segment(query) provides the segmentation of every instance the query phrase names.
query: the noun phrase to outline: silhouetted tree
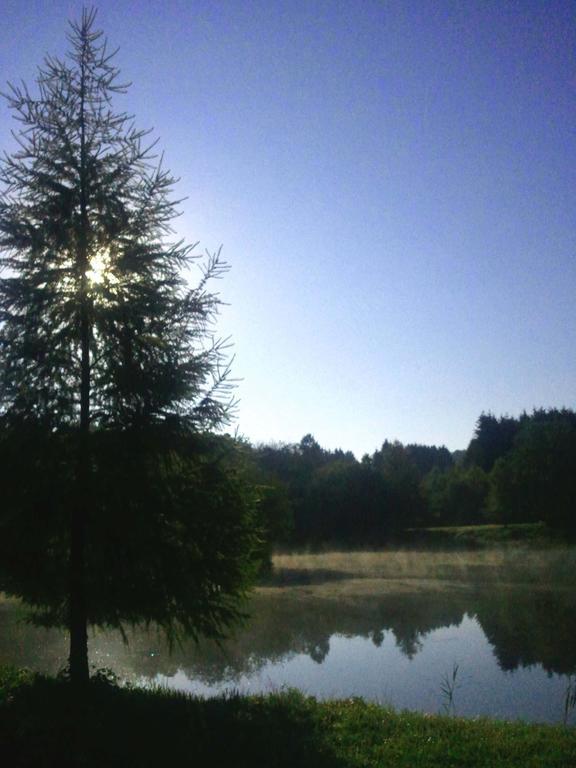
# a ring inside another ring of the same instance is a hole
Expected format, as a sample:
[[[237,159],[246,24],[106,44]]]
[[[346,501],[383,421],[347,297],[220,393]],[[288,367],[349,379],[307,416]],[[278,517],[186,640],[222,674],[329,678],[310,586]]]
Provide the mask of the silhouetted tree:
[[[316,545],[327,542],[351,545],[370,545],[375,546],[383,544],[390,534],[390,507],[387,502],[386,488],[383,478],[366,465],[356,462],[352,463],[340,460],[332,462],[317,470],[311,480],[302,508],[301,523],[301,535],[306,542]]]
[[[544,521],[552,527],[568,532],[576,532],[576,514],[575,510],[576,488],[576,413],[566,411],[535,411],[532,416],[524,416],[512,450],[497,461],[491,473],[493,512],[500,521],[508,523]]]
[[[444,446],[439,447],[416,444],[409,444],[405,446],[406,454],[417,469],[420,477],[421,478],[435,468],[443,471],[447,470],[453,466],[453,457],[449,450]]]
[[[437,467],[425,477],[422,486],[422,491],[430,513],[431,521],[438,525],[461,525],[478,524],[486,522],[486,508],[490,485],[488,476],[480,467],[474,466],[467,468],[456,466],[446,472],[441,472]]]
[[[422,474],[417,465],[412,452],[399,441],[390,442],[386,440],[380,449],[374,453],[370,460],[373,470],[380,475],[386,483],[389,499],[390,508],[389,515],[391,528],[396,530],[423,524],[426,512],[420,489]]]
[[[473,437],[467,449],[465,463],[469,466],[475,465],[487,472],[491,470],[497,460],[511,450],[516,435],[520,426],[520,420],[506,416],[498,418],[491,414],[482,413],[478,419]]]
[[[324,450],[309,433],[297,444],[262,445],[253,449],[254,460],[265,477],[271,494],[269,501],[290,510],[294,525],[288,538],[275,535],[277,542],[317,546],[323,544],[366,545],[382,544],[406,529],[432,525],[469,525],[489,522],[520,523],[542,520],[553,527],[568,533],[576,529],[573,501],[576,496],[576,448],[574,442],[576,431],[576,414],[568,409],[538,409],[516,417],[482,414],[477,421],[475,435],[467,451],[450,452],[444,447],[386,441],[371,455],[365,455],[359,463],[351,452]]]
[[[0,586],[41,609],[45,622],[66,622],[70,630],[70,669],[73,680],[82,682],[88,679],[87,623],[121,625],[122,621],[155,620],[170,630],[217,634],[238,614],[233,601],[244,589],[256,546],[252,514],[252,498],[235,469],[229,447],[206,436],[206,431],[225,424],[230,412],[229,374],[223,344],[214,338],[211,328],[220,301],[207,285],[227,269],[218,254],[206,258],[198,285],[190,288],[182,275],[193,259],[192,246],[169,240],[177,203],[172,197],[173,177],[156,162],[145,132],[134,127],[131,115],[113,111],[112,98],[125,91],[100,32],[94,30],[95,11],[89,11],[71,26],[69,56],[64,60],[48,57],[39,72],[37,97],[24,86],[10,88],[8,102],[20,124],[17,151],[1,162],[0,235],[1,265],[5,271],[0,287],[0,402],[4,431],[1,447],[5,504],[0,521]]]

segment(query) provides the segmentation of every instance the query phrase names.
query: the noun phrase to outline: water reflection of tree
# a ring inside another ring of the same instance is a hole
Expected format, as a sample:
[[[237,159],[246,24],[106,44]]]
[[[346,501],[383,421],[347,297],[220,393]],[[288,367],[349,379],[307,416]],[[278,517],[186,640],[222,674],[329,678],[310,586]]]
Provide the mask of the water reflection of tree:
[[[319,642],[311,647],[307,647],[306,651],[310,656],[312,660],[319,664],[320,664],[324,661],[330,650],[330,640],[327,638],[322,638]]]
[[[540,663],[548,673],[571,674],[576,673],[576,596],[570,590],[536,590],[500,589],[497,595],[479,596],[476,606],[476,615],[488,640],[493,647],[495,656],[501,669],[507,671]]]
[[[65,633],[59,630],[50,630],[32,626],[26,622],[27,613],[14,602],[4,602],[0,595],[0,665],[12,665],[36,669],[55,675],[65,664],[68,651]]]
[[[181,669],[190,677],[211,685],[225,683],[233,684],[242,676],[252,674],[267,663],[285,661],[298,654],[305,654],[318,663],[322,663],[330,651],[330,640],[333,635],[368,638],[377,646],[382,644],[387,633],[391,632],[400,650],[411,658],[420,650],[423,636],[441,627],[461,624],[467,605],[459,598],[459,605],[440,597],[435,600],[426,594],[417,593],[382,597],[375,596],[345,600],[320,599],[256,598],[252,605],[253,619],[233,640],[219,647],[212,643],[204,643],[198,648],[188,645],[181,649],[176,649],[166,669],[166,660],[159,657],[143,659],[146,669],[140,669],[140,674],[152,675],[156,673],[169,674]]]
[[[499,665],[505,671],[540,663],[548,673],[574,674],[576,670],[576,598],[571,591],[529,587],[493,585],[454,590],[333,598],[298,597],[288,592],[257,595],[250,605],[251,619],[235,637],[220,647],[213,643],[204,643],[197,647],[191,642],[175,647],[171,654],[159,634],[136,630],[129,634],[129,645],[125,647],[117,636],[99,635],[92,641],[98,666],[113,666],[123,674],[150,677],[160,674],[171,676],[181,669],[187,676],[209,685],[236,684],[240,677],[253,675],[267,663],[285,661],[299,654],[306,654],[320,665],[329,654],[331,636],[364,637],[380,648],[390,632],[399,650],[412,659],[420,650],[427,634],[439,628],[459,625],[466,614],[476,617],[493,649]],[[0,662],[46,666],[53,672],[63,645],[61,636],[56,634],[38,634],[39,630],[10,622],[0,613]]]
[[[276,603],[262,598],[255,602],[253,621],[236,639],[220,650],[204,646],[198,650],[187,649],[173,662],[192,678],[215,684],[252,673],[267,663],[285,660],[299,653],[305,653],[320,664],[330,651],[330,638],[336,634],[347,637],[366,637],[378,647],[382,645],[388,633],[392,633],[397,646],[407,657],[412,658],[419,652],[427,635],[440,628],[459,625],[466,614],[476,617],[493,649],[498,664],[505,671],[539,663],[550,673],[573,674],[576,670],[576,602],[568,592],[519,588],[497,589],[491,587],[451,593],[435,592],[364,598],[346,601],[324,600],[280,600]]]

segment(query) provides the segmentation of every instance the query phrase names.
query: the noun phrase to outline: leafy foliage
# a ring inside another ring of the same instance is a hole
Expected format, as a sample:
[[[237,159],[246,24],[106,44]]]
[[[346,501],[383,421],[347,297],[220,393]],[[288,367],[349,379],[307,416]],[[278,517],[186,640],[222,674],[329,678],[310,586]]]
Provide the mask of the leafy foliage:
[[[153,144],[146,144],[147,131],[135,129],[131,115],[112,111],[112,97],[126,91],[99,32],[93,32],[94,12],[72,27],[69,60],[48,57],[38,76],[39,96],[33,97],[25,86],[11,88],[7,101],[21,125],[18,152],[5,157],[0,169],[0,236],[1,264],[7,274],[0,283],[0,403],[5,413],[41,418],[52,426],[76,424],[79,416],[79,387],[81,379],[81,320],[83,311],[88,313],[90,357],[90,424],[121,426],[162,421],[173,414],[193,427],[214,426],[227,420],[229,402],[217,397],[227,390],[229,370],[224,362],[222,342],[215,341],[209,329],[219,305],[218,297],[208,290],[208,284],[227,270],[218,253],[206,259],[198,286],[190,287],[183,271],[192,263],[194,246],[168,240],[178,204],[173,198],[174,177],[154,160]]]
[[[184,631],[193,635],[222,636],[227,626],[241,616],[238,601],[254,578],[260,542],[255,493],[245,480],[236,457],[237,449],[230,440],[203,435],[177,438],[161,426],[147,432],[99,430],[91,434],[93,464],[87,554],[88,621],[93,625],[121,627],[123,623],[155,622],[172,634]],[[67,623],[67,564],[69,556],[68,518],[74,505],[73,470],[78,438],[73,431],[50,433],[26,424],[15,435],[0,440],[0,481],[5,491],[5,512],[0,519],[0,570],[3,591],[20,596],[37,609],[36,621],[49,625]]]
[[[470,443],[466,452],[466,463],[470,466],[478,466],[485,471],[489,472],[498,458],[502,456],[512,448],[514,440],[519,428],[519,420],[506,416],[498,418],[491,414],[482,413],[477,422],[473,439]]]
[[[403,530],[425,526],[467,526],[489,523],[530,523],[542,521],[562,535],[576,532],[576,413],[567,409],[537,409],[531,414],[524,413],[518,418],[481,415],[467,452],[456,452],[457,462],[445,447],[403,444],[386,440],[378,450],[359,461],[349,452],[324,450],[310,434],[297,444],[258,446],[252,449],[253,462],[265,474],[271,495],[283,499],[283,515],[291,514],[293,521],[292,533],[273,539],[280,544],[321,546],[327,544],[378,546],[402,535]]]
[[[576,414],[569,412],[549,412],[547,416],[542,412],[536,412],[532,419],[524,418],[512,450],[496,462],[492,474],[492,481],[494,514],[504,522],[533,522],[544,520],[553,527],[576,532]]]
[[[441,472],[437,467],[425,477],[422,486],[423,495],[429,507],[430,517],[430,522],[439,525],[467,525],[481,523],[486,521],[486,509],[489,490],[489,481],[488,476],[480,467],[474,466],[467,468],[456,466],[447,472]]]
[[[175,180],[156,157],[147,132],[136,128],[130,114],[115,111],[113,101],[126,90],[100,31],[94,31],[95,11],[85,11],[80,22],[71,24],[68,58],[48,57],[38,75],[36,96],[25,86],[11,86],[7,101],[20,125],[17,150],[0,164],[0,375],[0,475],[4,497],[0,520],[0,588],[37,607],[39,621],[70,624],[71,636],[87,622],[120,626],[123,622],[156,621],[170,632],[218,635],[240,614],[236,603],[253,575],[261,548],[255,510],[256,496],[241,472],[233,441],[208,435],[229,422],[233,408],[226,342],[215,337],[214,324],[220,301],[210,284],[227,271],[219,252],[197,263],[193,245],[173,240],[172,222],[178,213],[173,188]],[[193,266],[201,267],[196,286],[189,283]]]

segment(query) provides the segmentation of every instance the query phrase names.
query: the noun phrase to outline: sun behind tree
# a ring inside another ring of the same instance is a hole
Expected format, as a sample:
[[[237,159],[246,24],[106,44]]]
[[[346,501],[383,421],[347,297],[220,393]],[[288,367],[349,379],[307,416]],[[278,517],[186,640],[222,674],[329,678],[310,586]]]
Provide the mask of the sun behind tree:
[[[130,114],[113,111],[113,98],[126,91],[91,10],[70,26],[68,59],[47,58],[37,77],[38,95],[33,97],[27,88],[11,86],[7,101],[20,123],[18,151],[3,160],[0,170],[0,262],[5,274],[0,283],[0,405],[4,427],[1,471],[7,502],[0,516],[0,588],[27,600],[47,623],[67,623],[71,635],[70,667],[73,680],[88,680],[87,622],[120,626],[123,621],[155,620],[170,630],[180,627],[191,633],[217,634],[238,615],[234,600],[245,589],[257,547],[251,495],[236,471],[229,442],[209,437],[207,433],[228,423],[232,404],[225,344],[215,338],[212,327],[220,303],[208,284],[227,270],[218,253],[203,261],[198,285],[191,287],[182,275],[196,257],[192,245],[170,241],[177,203],[172,196],[174,178],[157,162],[146,132],[135,128]]]

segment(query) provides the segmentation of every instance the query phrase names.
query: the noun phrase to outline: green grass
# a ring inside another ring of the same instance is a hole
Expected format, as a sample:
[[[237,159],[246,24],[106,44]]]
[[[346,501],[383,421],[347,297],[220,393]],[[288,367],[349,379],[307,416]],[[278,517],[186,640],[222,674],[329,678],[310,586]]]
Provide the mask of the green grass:
[[[203,700],[176,693],[111,686],[103,682],[92,684],[83,699],[76,698],[66,682],[22,672],[5,670],[0,671],[0,765],[19,767],[80,766],[84,768],[118,766],[218,766],[282,768],[478,768],[569,768],[576,765],[576,730],[570,728],[463,719],[396,712],[357,699],[322,703],[294,692],[251,697],[232,696]]]

